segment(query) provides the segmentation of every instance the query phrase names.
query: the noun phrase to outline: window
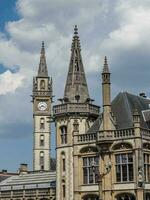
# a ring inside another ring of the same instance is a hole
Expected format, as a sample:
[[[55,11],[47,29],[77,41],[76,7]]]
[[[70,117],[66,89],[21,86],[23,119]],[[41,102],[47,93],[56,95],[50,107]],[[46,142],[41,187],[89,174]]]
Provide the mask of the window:
[[[65,158],[63,158],[62,161],[62,166],[64,172],[65,170]]]
[[[63,198],[67,197],[66,196],[65,185],[63,183],[62,188]]]
[[[61,132],[61,142],[62,144],[66,144],[67,142],[67,127],[65,126],[63,126],[60,128]]]
[[[84,157],[83,160],[83,183],[86,184],[91,184],[98,183],[98,169],[99,171],[98,166],[98,157]]]
[[[45,90],[45,82],[46,81],[42,80],[40,82],[40,88],[41,90]]]
[[[135,200],[135,197],[131,194],[120,194],[122,195],[118,195],[117,200]]]
[[[88,196],[84,197],[84,200],[99,200],[99,197],[96,195],[86,195]]]
[[[45,127],[45,120],[46,119],[42,118],[40,120],[40,129],[44,129]]]
[[[145,180],[146,182],[150,182],[150,155],[148,154],[144,154],[144,170]]]
[[[146,193],[146,200],[150,200],[150,193]]]
[[[40,135],[40,146],[44,146],[44,135]]]
[[[44,165],[44,152],[42,150],[40,153],[40,164],[41,166]]]
[[[133,154],[131,153],[128,153],[124,154],[117,154],[116,157],[116,181],[119,182],[133,181]]]

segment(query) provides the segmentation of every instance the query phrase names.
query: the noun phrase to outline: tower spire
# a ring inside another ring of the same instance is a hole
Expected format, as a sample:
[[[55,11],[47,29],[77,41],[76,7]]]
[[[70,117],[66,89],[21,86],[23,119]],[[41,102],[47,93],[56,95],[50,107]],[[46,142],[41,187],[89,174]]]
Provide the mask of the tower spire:
[[[89,100],[89,94],[86,79],[83,65],[81,53],[81,49],[80,42],[78,34],[78,30],[77,25],[75,25],[74,30],[74,35],[72,40],[71,51],[71,56],[70,60],[69,69],[66,82],[64,95],[64,99],[71,102],[81,102],[83,103],[87,101],[88,98]]]
[[[109,69],[107,61],[107,57],[105,55],[104,60],[103,74],[104,73],[109,73]]]
[[[38,77],[48,77],[48,72],[47,68],[46,59],[45,52],[44,41],[42,41],[41,53],[39,66],[38,73]]]

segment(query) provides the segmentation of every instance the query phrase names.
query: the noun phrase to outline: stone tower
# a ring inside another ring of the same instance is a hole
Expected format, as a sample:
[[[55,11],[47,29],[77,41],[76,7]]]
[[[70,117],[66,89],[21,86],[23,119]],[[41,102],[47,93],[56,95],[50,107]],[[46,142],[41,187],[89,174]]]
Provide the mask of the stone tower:
[[[50,123],[51,111],[52,91],[52,80],[48,75],[45,53],[44,42],[42,42],[41,54],[40,59],[39,67],[37,76],[33,78],[33,122],[34,126],[33,135],[33,170],[50,170]]]
[[[77,169],[78,171],[78,158],[75,154],[75,149],[78,146],[75,146],[77,135],[86,133],[93,123],[99,114],[99,107],[92,104],[92,100],[90,99],[86,79],[82,59],[81,54],[81,50],[77,26],[75,26],[71,49],[71,55],[68,73],[65,87],[64,96],[61,100],[60,98],[61,104],[54,106],[54,114],[56,126],[56,139],[57,145],[56,143],[57,164],[56,175],[57,173],[56,199],[63,200],[63,199],[67,200],[71,200],[76,199],[75,195],[77,188],[76,181],[74,177],[77,175],[78,176]]]

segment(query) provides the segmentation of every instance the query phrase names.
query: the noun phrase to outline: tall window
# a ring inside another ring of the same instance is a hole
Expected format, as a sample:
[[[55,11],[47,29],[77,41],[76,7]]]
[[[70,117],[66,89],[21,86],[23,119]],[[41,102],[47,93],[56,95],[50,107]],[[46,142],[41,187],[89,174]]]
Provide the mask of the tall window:
[[[150,182],[150,155],[148,154],[144,154],[144,170],[145,180],[146,182]]]
[[[86,184],[91,184],[98,183],[98,170],[99,172],[98,165],[98,157],[84,157],[83,160],[83,183]]]
[[[62,144],[66,144],[67,142],[67,127],[65,126],[63,126],[60,128],[61,132],[61,142]]]
[[[40,135],[40,146],[44,146],[44,135]]]
[[[150,193],[146,193],[146,200],[150,200]]]
[[[40,82],[40,88],[41,90],[45,90],[45,82],[46,81],[42,80]]]
[[[46,119],[42,118],[40,120],[40,129],[44,129],[45,127],[45,120]]]
[[[44,152],[42,150],[40,153],[40,162],[41,170],[45,169],[44,168]]]
[[[128,153],[124,154],[117,154],[116,157],[116,181],[119,182],[133,181],[133,154],[131,153]]]
[[[63,183],[62,188],[63,198],[67,197],[66,196],[65,185]]]

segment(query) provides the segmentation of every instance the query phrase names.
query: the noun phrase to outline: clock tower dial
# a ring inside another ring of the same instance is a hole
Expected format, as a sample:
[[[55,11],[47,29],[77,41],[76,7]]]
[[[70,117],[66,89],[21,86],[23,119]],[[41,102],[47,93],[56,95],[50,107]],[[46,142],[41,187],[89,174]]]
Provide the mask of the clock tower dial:
[[[46,102],[41,101],[41,102],[38,103],[38,109],[41,111],[45,111],[47,108],[48,107]]]
[[[43,170],[50,171],[50,135],[51,137],[50,130],[50,121],[51,113],[52,93],[52,79],[48,76],[48,72],[46,62],[45,52],[44,43],[42,43],[41,53],[39,67],[37,76],[33,78],[33,96],[32,94],[33,100],[33,118],[34,122],[33,133],[34,140],[33,147],[33,170],[36,171]]]

